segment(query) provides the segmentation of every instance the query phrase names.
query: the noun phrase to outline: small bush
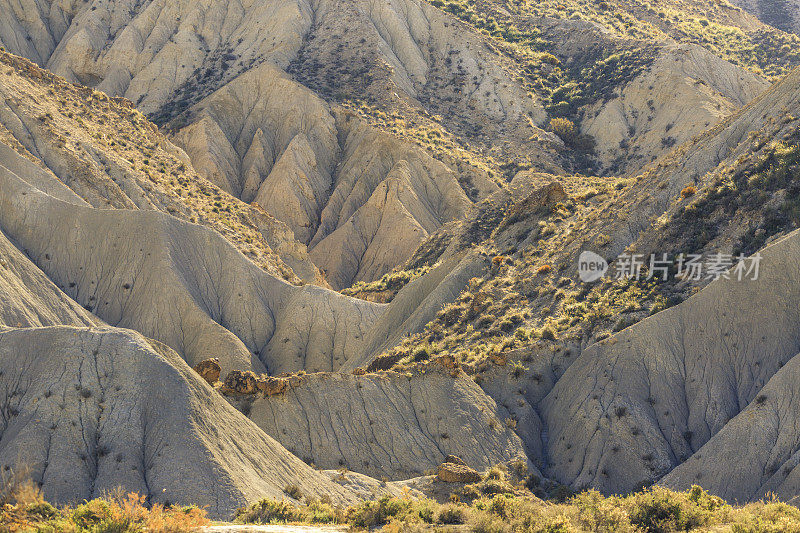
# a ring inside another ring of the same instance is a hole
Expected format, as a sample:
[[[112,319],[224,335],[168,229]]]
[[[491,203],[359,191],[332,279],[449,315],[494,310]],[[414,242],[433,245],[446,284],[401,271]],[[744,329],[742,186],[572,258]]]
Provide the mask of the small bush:
[[[549,126],[550,130],[561,138],[566,144],[571,145],[574,143],[577,135],[575,125],[570,119],[559,117],[550,119]]]
[[[537,268],[537,272],[536,270],[537,275],[544,275],[549,274],[552,270],[552,266],[548,264],[545,264]]]
[[[463,524],[466,522],[467,514],[465,508],[462,506],[454,504],[450,504],[445,506],[440,510],[436,520],[440,524],[452,525]]]
[[[384,525],[389,522],[392,518],[397,517],[407,512],[410,506],[410,501],[385,496],[376,501],[368,501],[349,509],[347,513],[347,521],[355,527],[360,528],[371,528]]]
[[[431,499],[393,498],[386,496],[345,509],[334,508],[329,502],[309,500],[303,506],[281,501],[263,500],[236,512],[236,522],[259,524],[296,522],[325,524],[346,523],[357,529],[370,529],[385,526],[384,531],[429,531],[429,524],[447,527],[463,525],[465,531],[500,533],[566,532],[635,533],[690,531],[800,531],[800,509],[773,499],[735,507],[695,486],[685,493],[657,487],[625,496],[605,496],[593,490],[575,494],[564,486],[551,487],[548,495],[537,479],[529,478],[527,484],[536,489],[536,494],[551,501],[545,502],[520,494],[521,486],[513,487],[507,482],[507,471],[495,466],[481,483],[465,486],[460,495],[452,494],[449,503],[441,505]],[[144,506],[144,496],[120,493],[85,502],[76,508],[58,509],[38,499],[24,503],[6,504],[0,508],[0,531],[61,531],[101,533],[184,533],[209,523],[203,511],[195,507],[166,507],[156,504],[150,510]],[[493,492],[486,487],[506,485],[506,492]],[[471,504],[460,503],[461,497],[470,498]],[[525,474],[521,469],[515,468],[515,475]]]
[[[102,499],[95,499],[84,503],[71,511],[70,521],[78,527],[89,531],[120,532],[132,533],[143,531],[159,531],[164,533],[189,531],[198,527],[208,524],[205,511],[193,506],[180,508],[155,504],[149,509],[144,506],[145,497],[134,493],[115,492]]]
[[[680,195],[681,199],[686,199],[691,197],[695,195],[697,191],[696,187],[693,185],[688,185],[682,189]]]
[[[239,509],[236,514],[234,520],[239,523],[248,524],[268,524],[294,522],[303,520],[305,516],[299,509],[287,502],[282,500],[263,499],[250,506],[249,508]]]
[[[541,330],[540,335],[542,339],[554,341],[556,340],[556,334],[554,329],[550,326],[547,326]]]
[[[429,360],[431,356],[430,349],[426,346],[420,346],[415,348],[412,354],[412,361],[419,362]]]
[[[708,521],[709,515],[707,511],[698,507],[685,493],[677,493],[658,487],[654,487],[629,498],[629,516],[632,524],[653,533],[667,533],[677,531],[686,531],[705,525]]]
[[[293,485],[289,484],[284,488],[284,492],[290,497],[294,499],[299,501],[303,498],[303,494],[301,490],[297,485]]]
[[[521,361],[515,361],[512,366],[511,374],[515,379],[519,379],[521,377],[528,371],[528,368],[523,365]]]
[[[329,524],[339,521],[339,517],[336,509],[331,504],[313,501],[308,503],[306,515],[306,521],[319,524]]]

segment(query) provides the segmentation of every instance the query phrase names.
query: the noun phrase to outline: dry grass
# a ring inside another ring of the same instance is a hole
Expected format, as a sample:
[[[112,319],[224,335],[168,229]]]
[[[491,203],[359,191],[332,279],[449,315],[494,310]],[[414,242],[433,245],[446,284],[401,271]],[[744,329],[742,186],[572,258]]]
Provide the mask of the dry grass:
[[[194,506],[182,507],[167,507],[160,504],[146,505],[146,497],[133,493],[125,493],[120,489],[100,498],[91,500],[75,507],[55,507],[43,500],[41,493],[36,486],[21,475],[12,475],[4,478],[0,498],[0,531],[16,532],[21,531],[84,533],[89,532],[138,533],[142,532],[165,533],[184,533],[210,523],[204,510]]]

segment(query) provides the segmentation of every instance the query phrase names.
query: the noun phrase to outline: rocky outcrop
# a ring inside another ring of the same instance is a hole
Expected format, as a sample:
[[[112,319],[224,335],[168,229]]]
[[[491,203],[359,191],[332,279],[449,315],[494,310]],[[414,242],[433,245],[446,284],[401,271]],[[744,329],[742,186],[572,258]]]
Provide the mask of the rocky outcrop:
[[[218,381],[221,373],[221,367],[217,358],[203,360],[192,368],[194,371],[209,384],[212,385]]]
[[[258,390],[257,384],[258,382],[258,377],[253,371],[248,371],[232,370],[226,377],[221,390],[225,394],[255,394]]]
[[[260,393],[266,396],[271,396],[283,394],[291,387],[299,384],[300,380],[299,375],[284,377],[275,377],[262,374],[258,375],[251,371],[244,371],[234,370],[227,375],[220,390],[223,394],[231,396],[241,396],[254,395]]]
[[[455,463],[450,461],[446,461],[437,468],[437,480],[448,483],[473,483],[481,481],[481,476],[478,472],[462,463]]]
[[[526,77],[556,68],[550,56],[524,58],[420,0],[267,0],[254,4],[209,1],[15,2],[0,0],[0,42],[72,80],[133,101],[74,86],[26,61],[0,52],[0,344],[0,468],[27,463],[49,499],[76,502],[117,486],[148,495],[149,501],[206,504],[216,517],[260,497],[282,498],[286,484],[339,505],[401,487],[365,476],[402,478],[435,472],[442,482],[476,482],[485,467],[518,459],[563,483],[620,493],[654,481],[682,488],[696,480],[728,498],[752,499],[772,489],[790,498],[799,491],[793,379],[800,350],[796,233],[766,249],[758,282],[717,281],[687,301],[583,350],[579,357],[555,344],[552,329],[521,333],[513,338],[531,344],[510,354],[503,346],[464,367],[451,355],[395,373],[388,349],[426,328],[474,277],[499,281],[454,310],[465,314],[462,342],[480,342],[475,319],[497,301],[504,313],[527,298],[573,298],[579,324],[585,295],[562,276],[571,253],[602,232],[611,257],[687,206],[676,200],[688,181],[704,187],[721,164],[752,155],[753,131],[788,141],[798,103],[798,72],[758,97],[764,81],[691,45],[659,45],[659,56],[635,77],[582,110],[584,132],[595,136],[602,165],[632,174],[692,136],[636,181],[556,178],[539,173],[566,144],[539,129],[546,117]],[[619,44],[590,22],[570,21],[550,25],[567,70]],[[399,264],[431,267],[384,305],[347,298],[324,287],[340,288],[377,279]],[[453,170],[474,164],[436,151],[443,145],[469,160],[475,153],[466,141],[479,143],[490,165],[506,174],[535,165],[501,189]],[[497,337],[531,319],[523,312],[498,314]],[[503,278],[519,258],[529,261],[531,280]],[[423,142],[417,125],[442,125]],[[533,258],[553,259],[539,278]],[[586,181],[605,192],[574,194]],[[726,477],[726,469],[743,461],[742,474]],[[312,464],[351,473],[317,472]],[[510,152],[521,158],[501,167]],[[163,135],[142,111],[165,127]]]
[[[229,405],[168,348],[129,331],[112,328],[60,327],[0,330],[0,407],[5,414],[0,429],[3,445],[0,449],[0,468],[27,466],[33,481],[40,486],[47,501],[66,503],[95,498],[117,488],[145,495],[150,503],[196,504],[207,508],[212,517],[229,519],[236,508],[263,497],[281,498],[287,484],[297,485],[305,495],[330,498],[341,504],[356,501],[356,495],[298,460]]]

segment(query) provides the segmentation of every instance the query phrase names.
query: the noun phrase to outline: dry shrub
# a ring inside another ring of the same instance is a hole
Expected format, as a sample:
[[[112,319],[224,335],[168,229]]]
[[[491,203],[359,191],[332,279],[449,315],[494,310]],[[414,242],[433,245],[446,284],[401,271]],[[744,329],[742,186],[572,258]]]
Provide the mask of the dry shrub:
[[[145,527],[148,532],[177,533],[191,531],[200,526],[208,525],[209,521],[204,510],[194,506],[179,508],[166,508],[159,504],[155,504],[150,510],[145,519]]]
[[[31,481],[28,467],[19,467],[21,468],[7,470],[0,473],[0,507],[6,505],[25,505],[31,503],[38,503],[42,501],[41,493],[36,485]]]
[[[72,521],[80,527],[92,530],[99,529],[104,531],[135,532],[145,530],[149,532],[168,533],[186,532],[209,523],[205,510],[193,506],[185,507],[166,507],[161,504],[154,504],[148,509],[145,505],[146,497],[135,493],[125,493],[119,489],[107,494],[104,498],[91,500],[77,507],[71,514]]]
[[[566,144],[571,145],[575,142],[577,135],[576,127],[571,120],[564,118],[552,118],[549,123],[550,130],[561,138]]]
[[[43,500],[37,487],[20,476],[7,476],[2,486],[5,504],[0,508],[0,531],[98,531],[120,533],[137,533],[145,531],[155,533],[184,533],[209,524],[205,511],[196,507],[166,507],[160,504],[155,504],[149,508],[145,505],[145,497],[134,493],[125,493],[120,489],[110,492],[103,497],[87,501],[73,509],[68,507],[58,509]]]
[[[686,199],[695,195],[697,191],[696,187],[693,185],[688,185],[682,189],[680,194],[681,198],[682,199]]]

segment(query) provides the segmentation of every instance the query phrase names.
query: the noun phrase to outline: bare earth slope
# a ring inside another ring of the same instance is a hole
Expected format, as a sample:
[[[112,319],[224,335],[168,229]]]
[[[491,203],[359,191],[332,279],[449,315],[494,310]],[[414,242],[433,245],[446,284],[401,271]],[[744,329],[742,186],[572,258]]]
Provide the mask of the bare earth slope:
[[[582,129],[596,140],[597,155],[605,170],[633,173],[640,170],[661,154],[703,132],[753,99],[767,88],[768,84],[763,78],[727,62],[696,45],[666,46],[647,70],[623,86],[613,98],[587,106],[583,113]]]
[[[207,507],[213,517],[229,517],[236,508],[258,497],[281,497],[286,484],[296,484],[307,494],[329,497],[344,504],[356,496],[297,459],[231,407],[168,348],[129,331],[111,328],[50,327],[46,328],[0,330],[0,386],[4,392],[0,398],[4,415],[1,427],[0,465],[27,466],[49,500],[60,502],[81,502],[118,487],[145,495],[150,502],[191,502]]]
[[[295,287],[260,270],[214,231],[154,211],[98,209],[66,203],[49,196],[9,171],[0,172],[0,228],[15,240],[60,287],[79,303],[112,325],[132,328],[173,347],[193,365],[219,355],[226,370],[237,368],[262,370],[288,358],[298,369],[332,370],[344,362],[348,350],[357,350],[357,344],[381,307],[311,286]],[[53,227],[64,228],[54,236]],[[324,311],[320,304],[329,301]]]
[[[658,481],[681,489],[696,481],[729,498],[753,499],[770,490],[797,496],[793,385],[800,346],[798,201],[798,69],[769,89],[757,66],[764,57],[741,58],[762,37],[760,54],[781,40],[739,9],[704,4],[659,13],[660,6],[577,6],[576,20],[548,19],[549,4],[404,0],[269,0],[254,2],[168,0],[0,1],[0,43],[57,74],[2,51],[0,63],[0,391],[0,467],[28,464],[48,498],[62,503],[91,497],[118,484],[157,500],[208,505],[215,516],[227,517],[235,507],[261,497],[284,498],[287,485],[344,504],[390,487],[366,476],[401,478],[423,474],[454,453],[478,470],[527,456],[531,471],[572,487],[620,492]],[[574,271],[580,250],[592,248],[610,260],[626,250],[650,251],[669,245],[693,251],[758,251],[764,256],[758,281],[581,284]],[[401,265],[416,273],[388,305],[354,299],[332,291],[374,282]],[[219,358],[224,384],[210,386],[189,368],[209,358]],[[564,169],[593,167],[638,178],[565,176]],[[769,66],[786,70],[791,53],[775,52]],[[229,375],[257,385],[244,393],[229,386]],[[319,472],[313,465],[356,471],[348,475]],[[725,475],[742,460],[747,466],[738,478]],[[723,33],[732,50],[718,47]]]
[[[795,356],[771,378],[755,398],[734,418],[691,457],[659,482],[664,486],[685,487],[695,483],[708,486],[714,493],[732,500],[747,501],[757,500],[769,494],[791,501],[800,493],[800,482],[798,478],[798,438],[794,416],[797,411],[797,378],[800,360]],[[738,465],[733,470],[728,466],[732,464]]]
[[[733,3],[756,16],[765,23],[788,32],[792,32],[796,34],[800,34],[800,4],[794,0],[738,0]]]
[[[77,195],[95,207],[125,209],[159,210],[188,221],[196,222],[213,228],[264,269],[297,284],[304,282],[321,283],[320,274],[308,256],[306,247],[295,240],[289,228],[261,210],[239,202],[195,173],[186,154],[171,143],[124,100],[112,99],[101,93],[72,85],[23,59],[0,51],[0,61],[4,66],[0,71],[0,140],[54,174]]]
[[[481,470],[516,459],[526,460],[521,440],[506,423],[509,413],[486,395],[469,377],[454,367],[446,368],[435,362],[408,375],[392,372],[355,376],[351,374],[310,374],[302,377],[283,394],[256,398],[250,404],[248,417],[293,453],[323,468],[330,469],[345,467],[377,478],[402,479],[419,476],[435,468],[450,454],[457,455],[471,467]]]
[[[795,233],[764,250],[759,280],[718,280],[679,306],[663,311],[585,350],[568,369],[540,405],[549,433],[550,472],[561,480],[577,485],[593,485],[612,492],[633,490],[638,483],[657,479],[691,456],[756,397],[769,379],[800,350],[800,338],[796,333],[800,315],[793,304],[800,286],[795,258],[800,251],[800,234]],[[702,459],[714,465],[714,455],[702,453]],[[744,462],[756,461],[756,457],[740,458]],[[714,481],[706,480],[709,488],[715,490]]]
[[[312,259],[325,271],[327,280],[338,290],[360,280],[373,281],[407,259],[428,235],[450,220],[461,217],[471,203],[453,171],[418,147],[375,130],[342,109],[329,104],[273,66],[266,63],[242,75],[195,106],[174,122],[176,142],[185,149],[199,172],[226,191],[246,202],[252,202],[288,225],[298,240],[309,246]]]

